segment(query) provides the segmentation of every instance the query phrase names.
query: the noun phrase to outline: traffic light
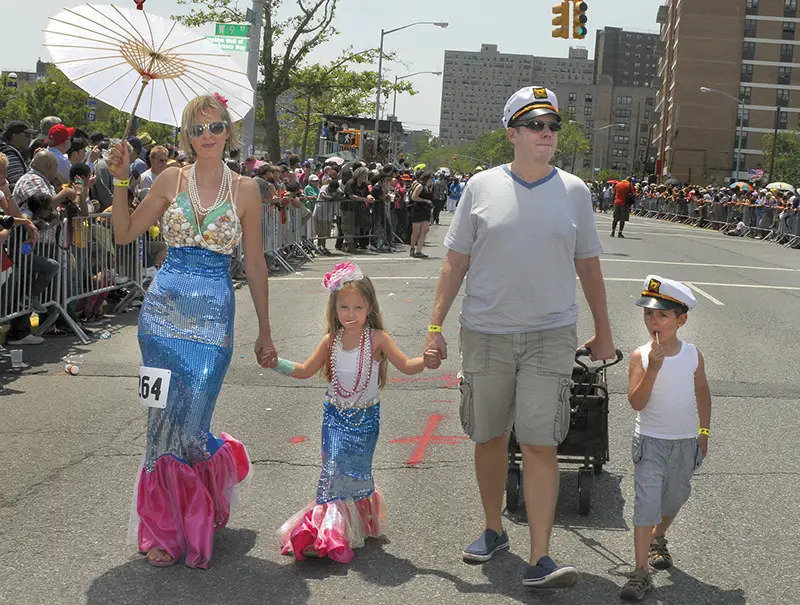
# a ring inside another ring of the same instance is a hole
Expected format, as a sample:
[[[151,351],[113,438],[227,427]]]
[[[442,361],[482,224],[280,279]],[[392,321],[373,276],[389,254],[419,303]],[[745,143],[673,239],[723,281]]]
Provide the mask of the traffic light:
[[[555,16],[552,21],[554,28],[551,35],[555,38],[569,38],[569,1],[564,1],[553,6],[552,11]]]
[[[586,2],[576,0],[574,3],[573,12],[573,38],[578,39],[584,39],[588,32],[586,24],[588,20],[586,13],[588,6]]]

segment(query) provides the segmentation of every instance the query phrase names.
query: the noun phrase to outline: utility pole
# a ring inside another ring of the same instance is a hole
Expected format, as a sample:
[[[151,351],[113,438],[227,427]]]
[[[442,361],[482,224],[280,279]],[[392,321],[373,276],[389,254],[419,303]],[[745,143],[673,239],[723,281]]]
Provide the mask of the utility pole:
[[[258,78],[260,59],[261,30],[263,19],[263,0],[253,0],[252,9],[248,9],[248,19],[251,24],[250,28],[247,73],[249,81],[254,90],[253,99],[253,107],[245,117],[243,127],[241,151],[241,162],[254,153],[255,109],[259,98],[258,89]]]
[[[769,181],[775,181],[774,174],[773,170],[774,170],[776,150],[778,134],[778,129],[780,117],[781,110],[781,106],[777,106],[776,111],[774,129],[771,158],[770,160],[769,177]]]

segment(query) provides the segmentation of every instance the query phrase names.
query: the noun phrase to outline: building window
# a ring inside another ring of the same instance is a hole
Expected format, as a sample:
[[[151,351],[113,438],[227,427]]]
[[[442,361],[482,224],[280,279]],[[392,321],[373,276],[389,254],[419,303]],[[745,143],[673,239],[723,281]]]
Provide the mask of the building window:
[[[645,102],[646,106],[651,107],[654,105],[654,99],[652,98],[647,98]]]
[[[632,103],[632,97],[630,96],[617,96],[616,99],[616,104],[619,105],[631,105]]]
[[[629,143],[629,136],[627,135],[614,135],[613,140],[614,144],[621,144],[628,145]]]
[[[571,102],[575,102],[577,99],[577,93],[573,92],[570,92],[568,96],[569,98],[567,99]]]
[[[750,19],[745,19],[744,32],[744,37],[756,37],[757,27],[757,21]]]
[[[588,93],[586,94],[585,95],[585,103],[592,103],[593,101],[593,95]]]
[[[784,0],[784,17],[795,17],[797,9],[797,0]]]
[[[740,112],[741,114],[740,119],[737,119],[737,126],[745,127],[749,127],[749,123],[750,109],[744,109]]]
[[[794,45],[788,44],[781,44],[780,47],[780,62],[792,62],[793,56],[793,51]]]
[[[783,66],[778,68],[778,84],[791,84],[792,68]]]
[[[741,132],[741,148],[747,148],[748,136],[748,132]],[[736,138],[734,142],[734,149],[738,149],[740,144],[739,141],[739,132],[737,132]]]
[[[759,0],[746,0],[746,14],[750,15],[754,14],[758,14],[758,10]]]
[[[747,104],[751,103],[752,88],[747,86],[740,86],[740,91],[739,96],[740,100]]]
[[[633,112],[629,109],[616,109],[615,112],[615,117],[619,119],[626,118],[630,119]]]
[[[628,155],[628,149],[626,148],[613,148],[612,151],[612,155],[616,157],[627,157]]]
[[[617,131],[629,131],[630,129],[630,123],[617,123],[615,129]]]
[[[639,137],[639,140],[638,145],[641,147],[643,147],[647,145],[648,143],[648,138],[646,137]]]
[[[786,130],[788,121],[788,113],[784,111],[779,111],[777,117],[777,128]]]
[[[742,50],[742,58],[748,60],[754,59],[755,53],[755,42],[744,42]]]
[[[783,22],[782,27],[782,35],[783,39],[788,40],[794,40],[795,32],[795,22]]]
[[[776,105],[785,107],[789,105],[789,89],[776,89]]]
[[[584,109],[584,115],[587,116],[591,116],[592,114],[592,107],[590,106],[585,106]]]
[[[753,78],[753,64],[742,64],[741,67],[740,77],[741,81],[746,82],[752,82]]]

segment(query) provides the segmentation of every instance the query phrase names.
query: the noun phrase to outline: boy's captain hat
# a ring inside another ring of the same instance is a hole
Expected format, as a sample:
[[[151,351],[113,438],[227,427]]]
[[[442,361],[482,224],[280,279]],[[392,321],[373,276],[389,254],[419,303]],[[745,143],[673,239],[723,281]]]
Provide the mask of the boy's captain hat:
[[[644,282],[641,298],[636,302],[637,306],[653,309],[668,310],[684,306],[691,310],[697,303],[696,299],[689,288],[683,283],[656,275],[648,275]]]
[[[509,98],[505,106],[503,116],[503,125],[508,128],[517,125],[523,118],[530,119],[547,114],[552,114],[561,122],[561,117],[558,110],[558,102],[555,93],[548,88],[536,86],[528,86],[517,91]]]

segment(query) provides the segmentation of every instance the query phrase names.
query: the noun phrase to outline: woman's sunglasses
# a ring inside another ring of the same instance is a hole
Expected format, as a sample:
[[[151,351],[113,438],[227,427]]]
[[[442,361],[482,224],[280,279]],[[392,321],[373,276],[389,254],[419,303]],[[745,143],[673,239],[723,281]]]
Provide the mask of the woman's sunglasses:
[[[542,132],[547,126],[551,132],[558,132],[562,127],[562,123],[557,121],[553,122],[546,122],[535,120],[526,122],[516,125],[519,126],[528,128],[536,132]]]
[[[193,138],[198,138],[202,137],[207,129],[211,134],[216,136],[221,135],[227,130],[227,123],[223,121],[216,121],[205,124],[193,124],[188,129],[188,134]]]

